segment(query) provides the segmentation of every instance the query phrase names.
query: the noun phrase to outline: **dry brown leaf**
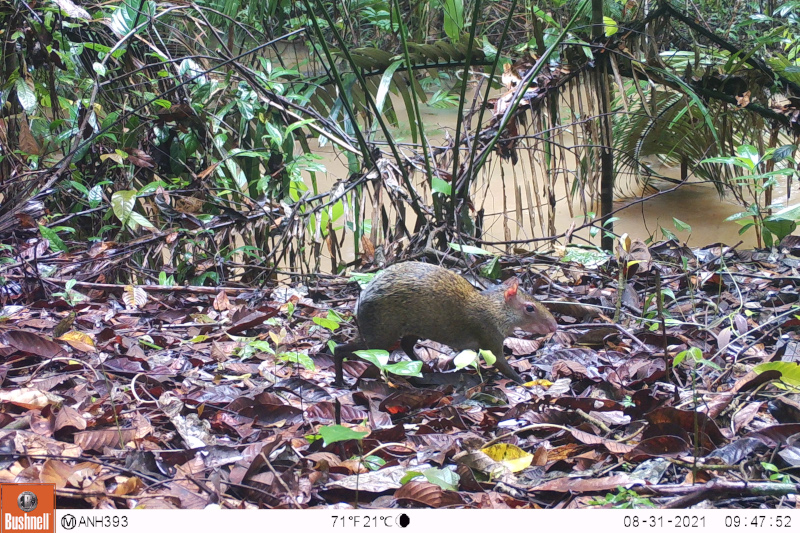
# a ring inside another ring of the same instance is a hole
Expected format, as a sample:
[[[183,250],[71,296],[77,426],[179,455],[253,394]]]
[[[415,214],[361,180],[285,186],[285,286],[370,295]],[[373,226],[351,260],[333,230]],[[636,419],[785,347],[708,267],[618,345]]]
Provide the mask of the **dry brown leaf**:
[[[543,466],[547,464],[549,456],[547,448],[544,446],[539,446],[536,450],[533,455],[533,459],[532,466]]]
[[[735,96],[736,100],[739,107],[743,108],[748,106],[750,102],[751,91],[747,91],[741,96]]]
[[[145,486],[139,477],[133,477],[129,477],[123,481],[118,483],[118,485],[113,489],[113,494],[118,496],[133,495],[139,494]]]
[[[95,352],[94,340],[87,334],[73,330],[66,333],[56,340],[61,340],[66,342],[75,349],[84,353]]]
[[[94,463],[81,463],[73,467],[73,470],[67,478],[68,484],[76,488],[90,491],[93,485],[95,487],[95,491],[104,492],[105,488],[102,484],[94,485],[97,481],[97,477],[100,473],[102,469],[101,465]]]
[[[119,428],[115,429],[109,429],[85,431],[78,432],[74,436],[74,442],[85,450],[90,450],[99,452],[103,451],[105,447],[114,448],[118,448],[130,442],[134,439],[136,432],[132,429],[124,429]]]
[[[223,290],[215,297],[213,304],[214,309],[218,311],[225,311],[230,309],[231,307],[227,294]]]
[[[19,127],[19,140],[20,150],[24,153],[30,155],[41,155],[41,149],[38,143],[32,134],[26,119],[18,121]]]
[[[63,398],[53,394],[41,391],[37,389],[27,389],[0,390],[0,400],[14,404],[27,409],[41,409],[50,404],[57,404],[62,402]]]
[[[443,490],[442,488],[434,484],[426,482],[410,481],[395,492],[395,498],[399,501],[405,500],[428,506],[435,508],[460,506],[464,504],[463,498],[456,492]]]
[[[128,308],[141,308],[147,303],[147,292],[140,288],[129,285],[124,286],[123,301]]]
[[[620,486],[628,486],[645,484],[643,481],[632,478],[626,474],[620,474],[598,479],[588,478],[583,478],[565,477],[546,482],[533,488],[534,491],[548,491],[578,493],[587,492],[604,492],[616,490]]]
[[[68,406],[63,406],[61,408],[56,416],[54,427],[54,431],[58,431],[66,427],[71,427],[80,431],[85,430],[87,426],[87,422],[76,409]]]
[[[63,348],[58,344],[41,336],[26,331],[16,330],[12,330],[4,333],[3,338],[4,343],[10,345],[19,350],[48,358],[64,355]]]
[[[70,465],[61,461],[52,459],[47,459],[42,466],[40,474],[40,482],[45,483],[53,483],[57,488],[61,489],[67,486],[67,477],[73,472],[73,467]]]

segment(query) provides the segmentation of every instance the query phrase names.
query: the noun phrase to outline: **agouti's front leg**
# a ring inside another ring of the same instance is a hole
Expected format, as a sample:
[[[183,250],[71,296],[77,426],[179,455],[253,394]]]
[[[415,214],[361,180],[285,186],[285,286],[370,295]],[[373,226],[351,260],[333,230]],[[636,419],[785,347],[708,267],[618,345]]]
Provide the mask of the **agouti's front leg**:
[[[509,378],[520,384],[524,383],[523,379],[519,375],[510,365],[506,360],[503,350],[503,344],[501,343],[499,347],[495,345],[491,351],[495,355],[496,359],[494,366],[504,375]]]

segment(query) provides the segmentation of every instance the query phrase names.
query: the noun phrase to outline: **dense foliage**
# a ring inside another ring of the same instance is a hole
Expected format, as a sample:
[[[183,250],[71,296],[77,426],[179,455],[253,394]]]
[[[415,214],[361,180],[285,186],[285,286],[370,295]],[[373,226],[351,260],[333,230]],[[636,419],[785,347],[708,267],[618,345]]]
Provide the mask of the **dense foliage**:
[[[594,205],[603,190],[624,189],[633,181],[648,183],[654,172],[641,161],[649,155],[686,168],[744,203],[742,218],[769,245],[795,229],[797,215],[791,206],[775,215],[771,193],[777,179],[793,174],[799,75],[796,3],[769,6],[736,2],[732,10],[710,1],[689,15],[665,2],[646,11],[635,2],[557,2],[539,6],[515,1],[355,2],[210,2],[176,5],[139,0],[80,6],[68,0],[30,6],[6,2],[0,6],[4,39],[2,74],[0,229],[9,245],[37,232],[50,250],[106,259],[60,273],[69,277],[205,284],[262,281],[277,271],[336,270],[380,256],[447,250],[449,244],[491,246],[502,233],[509,242],[513,227],[487,232],[483,208],[486,181],[502,180],[510,188],[508,212],[518,214],[515,243],[533,246],[548,239],[595,235],[601,227]],[[426,107],[456,107],[456,124],[445,140],[433,142],[422,113]],[[553,216],[557,197],[583,216],[576,229],[556,227]],[[320,148],[340,154],[347,173],[330,175],[317,154]],[[526,159],[532,180],[506,183],[505,169]],[[601,207],[605,230],[611,231],[610,203]],[[591,29],[602,7],[600,33]]]

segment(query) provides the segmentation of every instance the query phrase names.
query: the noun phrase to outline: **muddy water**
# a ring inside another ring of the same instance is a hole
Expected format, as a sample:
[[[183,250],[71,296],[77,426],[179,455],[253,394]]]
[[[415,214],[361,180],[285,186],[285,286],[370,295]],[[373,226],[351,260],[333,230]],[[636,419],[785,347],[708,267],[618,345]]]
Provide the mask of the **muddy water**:
[[[615,208],[625,208],[615,214],[619,219],[613,228],[617,234],[626,233],[635,238],[660,240],[665,238],[660,228],[665,228],[690,245],[697,247],[719,242],[732,245],[742,241],[742,249],[756,246],[755,232],[751,229],[742,235],[738,233],[741,226],[734,222],[725,222],[726,217],[745,209],[726,199],[721,199],[712,185],[696,182],[690,178],[689,183],[674,191],[653,197],[643,202],[636,202],[642,191],[626,192],[627,197],[616,200]],[[577,225],[583,224],[581,202],[569,194],[562,178],[556,192],[555,231],[543,221],[537,208],[533,214],[528,211],[529,203],[542,205],[541,212],[546,215],[547,200],[540,186],[538,197],[533,189],[529,197],[525,184],[533,179],[541,180],[545,170],[539,161],[531,164],[530,158],[520,157],[520,163],[514,166],[494,156],[473,198],[477,208],[485,210],[485,239],[490,240],[520,240],[565,232],[573,222]],[[457,108],[436,109],[423,105],[421,110],[426,131],[431,144],[443,143],[446,131],[453,135],[457,117]],[[348,176],[344,157],[336,154],[330,146],[314,146],[318,141],[311,140],[312,148],[322,159],[328,173],[318,177],[318,185],[323,189]],[[301,70],[313,70],[320,67],[308,61],[305,46],[290,44],[280,55],[286,66],[299,65]],[[665,167],[654,159],[648,163],[656,173],[680,180],[680,169]],[[392,133],[398,142],[411,142],[410,129],[401,126]],[[391,97],[399,120],[407,116],[402,99]],[[352,239],[344,239],[344,260],[353,261]],[[599,235],[592,238],[587,230],[575,235],[599,245]],[[673,217],[690,226],[692,231],[682,230],[674,225]],[[568,133],[561,139],[567,147],[573,142]],[[775,191],[774,198],[780,200],[786,189]],[[572,115],[565,105],[563,109],[564,116]],[[568,167],[572,163],[568,160],[560,164]],[[595,206],[589,209],[599,213],[599,207]],[[671,184],[665,184],[662,189],[672,188]],[[518,198],[522,204],[517,208]]]
[[[660,228],[666,229],[691,246],[697,247],[720,242],[730,245],[743,241],[742,249],[756,246],[755,234],[752,229],[743,235],[737,234],[741,226],[724,219],[744,209],[731,201],[720,198],[712,185],[691,181],[673,191],[639,202],[642,193],[635,193],[615,202],[615,209],[619,209],[614,229],[617,234],[626,233],[635,238],[661,240],[665,238]],[[551,235],[548,225],[542,223],[537,208],[531,216],[525,181],[534,176],[543,177],[543,168],[531,165],[529,158],[521,157],[516,167],[494,156],[473,197],[477,208],[485,210],[485,240],[520,240]],[[423,117],[431,145],[443,143],[447,130],[452,136],[456,121],[456,110],[424,108]],[[574,220],[577,227],[583,223],[583,212],[577,199],[572,200],[572,215],[568,207],[569,197],[563,182],[557,185],[555,224],[556,234],[565,232]],[[318,177],[319,185],[324,188],[348,175],[343,157],[336,155],[329,145],[315,149],[328,171],[326,176]],[[665,167],[654,158],[647,163],[656,173],[675,179],[680,179],[680,168]],[[353,261],[352,242],[346,238],[343,250],[345,261]],[[587,229],[575,234],[588,241],[599,244],[599,235],[591,238]],[[407,129],[402,127],[394,134],[409,143],[411,138]],[[546,213],[547,201],[539,186],[539,196],[533,203],[541,202],[542,212]],[[690,231],[677,228],[673,217],[692,227]],[[397,112],[400,117],[405,111],[397,105]],[[517,198],[522,199],[521,208],[517,209]],[[672,188],[671,184],[664,182],[663,189]],[[776,198],[785,193],[776,190]],[[515,192],[518,187],[520,192],[519,197]]]
[[[712,185],[696,182],[690,178],[689,183],[671,192],[653,197],[643,202],[635,201],[642,196],[641,191],[627,192],[627,197],[615,201],[616,215],[615,232],[644,240],[650,237],[656,240],[665,239],[661,227],[666,229],[691,246],[697,247],[719,242],[732,245],[742,242],[742,249],[757,245],[753,229],[742,235],[737,234],[741,225],[724,221],[727,217],[745,209],[726,199],[721,199]],[[523,156],[516,167],[493,156],[473,196],[476,209],[485,209],[485,240],[520,240],[563,233],[574,223],[579,226],[584,222],[581,201],[569,193],[563,179],[556,189],[555,230],[545,222],[548,202],[540,185],[537,192],[530,184],[545,175],[543,165]],[[457,108],[436,109],[422,105],[422,116],[429,141],[433,145],[444,143],[446,132],[453,134],[457,117]],[[316,140],[310,140],[314,152],[322,157],[328,173],[316,176],[321,191],[348,176],[344,157],[336,154],[330,145],[319,147]],[[304,47],[291,46],[281,55],[287,63],[305,65],[301,68],[314,69],[302,62],[307,59]],[[680,169],[665,167],[655,159],[647,164],[657,173],[675,179],[680,179]],[[411,142],[410,129],[401,125],[393,134],[397,142]],[[344,261],[353,261],[352,237],[343,243]],[[576,232],[577,242],[589,241],[599,245],[599,234],[593,238],[585,231]],[[398,119],[408,116],[400,98],[392,98]],[[692,227],[689,232],[676,227],[673,217]],[[561,140],[568,146],[573,142],[568,132]],[[527,209],[530,203],[542,205],[532,213]],[[775,190],[775,198],[779,200],[786,190]],[[569,174],[571,161],[560,162]],[[420,185],[420,193],[430,194]],[[599,206],[588,208],[599,213]],[[565,108],[565,116],[569,116],[569,110]],[[371,214],[371,206],[364,211]],[[589,194],[583,193],[588,202]],[[672,188],[669,183],[663,189]],[[526,181],[531,189],[529,194]]]

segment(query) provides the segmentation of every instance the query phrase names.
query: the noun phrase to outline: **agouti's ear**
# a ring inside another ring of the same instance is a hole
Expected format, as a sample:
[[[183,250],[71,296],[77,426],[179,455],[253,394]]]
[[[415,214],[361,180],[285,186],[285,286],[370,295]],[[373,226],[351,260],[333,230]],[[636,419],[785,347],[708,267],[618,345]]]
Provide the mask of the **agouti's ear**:
[[[504,291],[504,295],[506,302],[510,301],[516,297],[519,283],[518,279],[516,277],[512,277],[507,280],[503,283]]]

